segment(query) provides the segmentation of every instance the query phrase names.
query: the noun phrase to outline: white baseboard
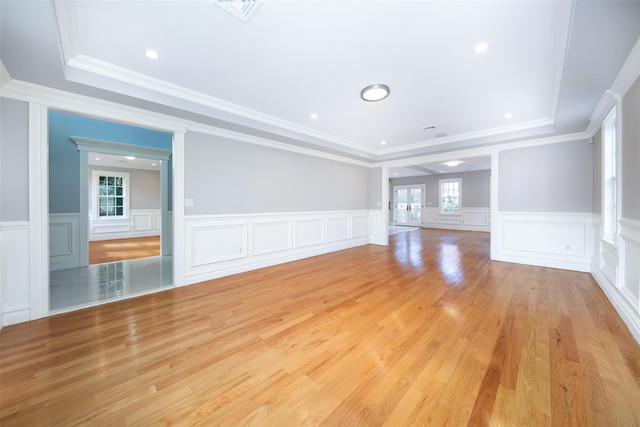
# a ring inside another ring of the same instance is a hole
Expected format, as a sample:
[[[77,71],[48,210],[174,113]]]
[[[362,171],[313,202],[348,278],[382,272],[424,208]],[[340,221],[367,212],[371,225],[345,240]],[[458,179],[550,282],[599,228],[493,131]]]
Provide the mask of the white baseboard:
[[[640,343],[640,315],[637,309],[634,309],[618,290],[613,287],[609,283],[599,270],[596,269],[592,272],[592,276],[605,294],[625,324],[627,326],[637,342]]]
[[[352,241],[322,246],[286,255],[264,259],[258,259],[235,265],[221,266],[210,271],[190,275],[185,278],[185,285],[193,284],[241,273],[285,263],[299,260],[332,252],[351,248],[368,244],[370,239],[365,238],[362,238]]]
[[[640,343],[640,266],[638,261],[640,257],[640,221],[622,218],[619,223],[620,231],[620,237],[616,245],[610,242],[600,240],[593,258],[591,274],[599,285],[638,343]],[[600,233],[599,227],[600,223],[599,216],[594,215],[594,222],[599,226],[593,228],[592,233],[598,240]]]
[[[7,326],[30,321],[30,306],[26,306],[14,307],[7,309],[3,309],[2,320],[3,326]]]

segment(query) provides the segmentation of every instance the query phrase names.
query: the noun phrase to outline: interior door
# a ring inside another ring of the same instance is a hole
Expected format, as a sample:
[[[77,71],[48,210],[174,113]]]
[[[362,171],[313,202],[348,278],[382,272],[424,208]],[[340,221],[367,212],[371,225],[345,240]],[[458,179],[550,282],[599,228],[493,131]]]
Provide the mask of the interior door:
[[[413,186],[400,186],[394,187],[394,224],[408,226],[422,226],[422,209],[424,205],[424,185],[415,185]]]

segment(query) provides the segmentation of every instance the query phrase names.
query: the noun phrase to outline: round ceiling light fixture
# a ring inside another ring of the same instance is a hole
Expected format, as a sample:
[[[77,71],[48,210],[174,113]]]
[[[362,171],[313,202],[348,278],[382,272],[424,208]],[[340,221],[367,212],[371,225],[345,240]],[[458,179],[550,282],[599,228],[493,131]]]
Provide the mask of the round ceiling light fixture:
[[[151,49],[147,49],[145,52],[145,56],[151,59],[155,60],[159,58],[159,54],[155,50]]]
[[[390,92],[390,88],[386,85],[382,84],[374,84],[366,87],[362,90],[360,95],[363,100],[369,102],[373,102],[382,100],[389,96]]]

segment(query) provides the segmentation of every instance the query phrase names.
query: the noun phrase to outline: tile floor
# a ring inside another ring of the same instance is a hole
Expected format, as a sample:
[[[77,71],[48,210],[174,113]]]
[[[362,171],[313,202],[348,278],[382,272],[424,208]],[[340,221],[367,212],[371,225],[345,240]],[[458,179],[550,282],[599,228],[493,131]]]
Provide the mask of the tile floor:
[[[68,311],[153,292],[173,287],[172,266],[172,256],[163,256],[137,259],[92,265],[80,268],[55,271],[50,272],[50,314]]]

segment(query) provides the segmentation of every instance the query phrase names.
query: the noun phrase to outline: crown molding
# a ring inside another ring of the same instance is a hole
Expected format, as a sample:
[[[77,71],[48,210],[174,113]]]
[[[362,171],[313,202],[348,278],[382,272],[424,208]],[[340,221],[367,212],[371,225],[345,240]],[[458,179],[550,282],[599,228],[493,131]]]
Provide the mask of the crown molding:
[[[457,142],[466,141],[485,138],[489,138],[509,133],[529,130],[545,126],[554,125],[553,121],[547,118],[539,119],[503,127],[493,128],[451,136],[434,140],[424,141],[399,147],[378,150],[375,154],[380,155],[399,153],[416,149],[427,148]]]
[[[0,92],[0,96],[45,105],[54,109],[58,109],[78,114],[94,116],[122,123],[146,127],[162,131],[173,132],[184,132],[193,122],[146,110],[96,98],[80,95],[27,82],[12,80],[6,84],[3,84]]]
[[[486,156],[499,153],[501,151],[531,147],[552,144],[584,140],[589,140],[591,136],[584,132],[542,138],[525,140],[523,141],[498,144],[475,148],[451,151],[429,155],[417,156],[409,158],[386,161],[374,163],[371,167],[405,167],[423,163],[427,163],[451,160],[452,158],[461,159],[472,157]]]
[[[600,129],[603,120],[616,103],[623,99],[627,92],[640,76],[640,37],[636,42],[630,53],[613,83],[610,89],[605,91],[590,118],[590,122],[585,132],[592,136]]]

